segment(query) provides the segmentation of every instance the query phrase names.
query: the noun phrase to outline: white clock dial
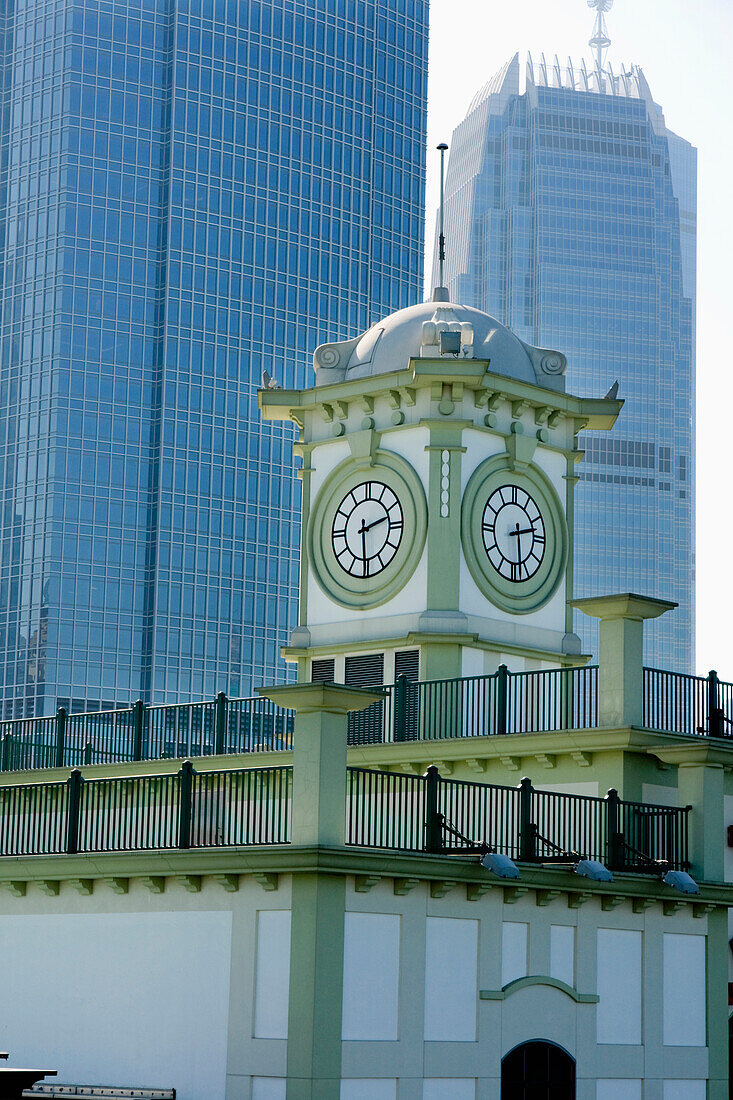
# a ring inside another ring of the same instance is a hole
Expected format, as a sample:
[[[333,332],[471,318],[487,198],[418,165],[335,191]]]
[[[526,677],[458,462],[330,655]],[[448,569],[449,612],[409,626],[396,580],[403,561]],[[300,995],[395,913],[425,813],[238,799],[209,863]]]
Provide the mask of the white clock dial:
[[[331,533],[334,554],[341,569],[353,577],[369,578],[381,573],[391,562],[398,550],[403,534],[404,522],[402,509],[399,499],[390,487],[380,481],[367,481],[356,486],[348,492],[339,505],[334,518]]]
[[[486,503],[482,518],[482,533],[484,548],[489,561],[495,570],[503,577],[512,582],[520,582],[530,579],[540,567],[544,556],[546,540],[545,525],[540,511],[534,499],[522,487],[508,484],[493,490]]]

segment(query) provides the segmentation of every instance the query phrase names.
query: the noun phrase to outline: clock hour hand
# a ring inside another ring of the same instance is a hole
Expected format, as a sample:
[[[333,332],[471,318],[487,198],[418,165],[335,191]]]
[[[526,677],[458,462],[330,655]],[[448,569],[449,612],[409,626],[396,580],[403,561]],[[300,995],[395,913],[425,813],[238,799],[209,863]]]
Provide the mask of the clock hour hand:
[[[386,514],[363,528],[368,532],[375,526],[383,522],[388,518]]]

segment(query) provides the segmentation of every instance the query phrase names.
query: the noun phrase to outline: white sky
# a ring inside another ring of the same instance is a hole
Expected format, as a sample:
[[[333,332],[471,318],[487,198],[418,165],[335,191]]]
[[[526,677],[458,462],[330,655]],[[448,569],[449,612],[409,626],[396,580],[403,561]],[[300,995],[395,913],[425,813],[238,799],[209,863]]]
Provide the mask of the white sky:
[[[733,94],[733,1],[727,0],[618,0],[606,18],[612,43],[608,56],[614,68],[634,62],[643,68],[655,100],[663,107],[667,125],[698,148],[697,517],[697,668],[701,673],[715,667],[722,678],[733,682],[733,424],[733,354],[725,352],[733,307],[732,247],[733,243],[733,139],[731,121]],[[523,63],[529,50],[535,59],[543,50],[547,58],[589,58],[594,14],[582,0],[505,0],[492,4],[482,0],[431,0],[426,277],[429,282],[438,182],[438,142],[451,140],[453,128],[463,118],[473,94],[517,50]]]

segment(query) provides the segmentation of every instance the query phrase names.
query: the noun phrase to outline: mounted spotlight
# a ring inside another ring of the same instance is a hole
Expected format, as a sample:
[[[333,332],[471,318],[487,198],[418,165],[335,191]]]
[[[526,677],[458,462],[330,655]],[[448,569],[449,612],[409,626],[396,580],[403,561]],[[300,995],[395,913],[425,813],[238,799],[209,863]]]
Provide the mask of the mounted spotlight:
[[[574,869],[575,873],[581,876],[586,877],[594,881],[605,882],[612,882],[614,881],[612,872],[598,861],[590,859],[584,859],[575,864]]]
[[[662,882],[684,894],[696,894],[700,893],[698,884],[695,881],[687,872],[676,870],[668,870],[662,877]]]
[[[517,866],[508,856],[498,853],[489,852],[482,857],[481,861],[481,865],[486,869],[501,878],[510,879],[518,879],[520,876],[520,872]]]

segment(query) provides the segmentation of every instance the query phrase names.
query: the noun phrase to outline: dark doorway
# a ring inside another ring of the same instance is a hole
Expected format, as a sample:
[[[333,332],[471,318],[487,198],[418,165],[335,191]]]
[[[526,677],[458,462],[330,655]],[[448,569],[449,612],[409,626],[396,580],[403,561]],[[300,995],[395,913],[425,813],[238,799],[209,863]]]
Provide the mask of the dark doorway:
[[[501,1100],[575,1100],[575,1061],[567,1052],[557,1045],[542,1040],[534,1040],[520,1045],[507,1054],[502,1061]]]

